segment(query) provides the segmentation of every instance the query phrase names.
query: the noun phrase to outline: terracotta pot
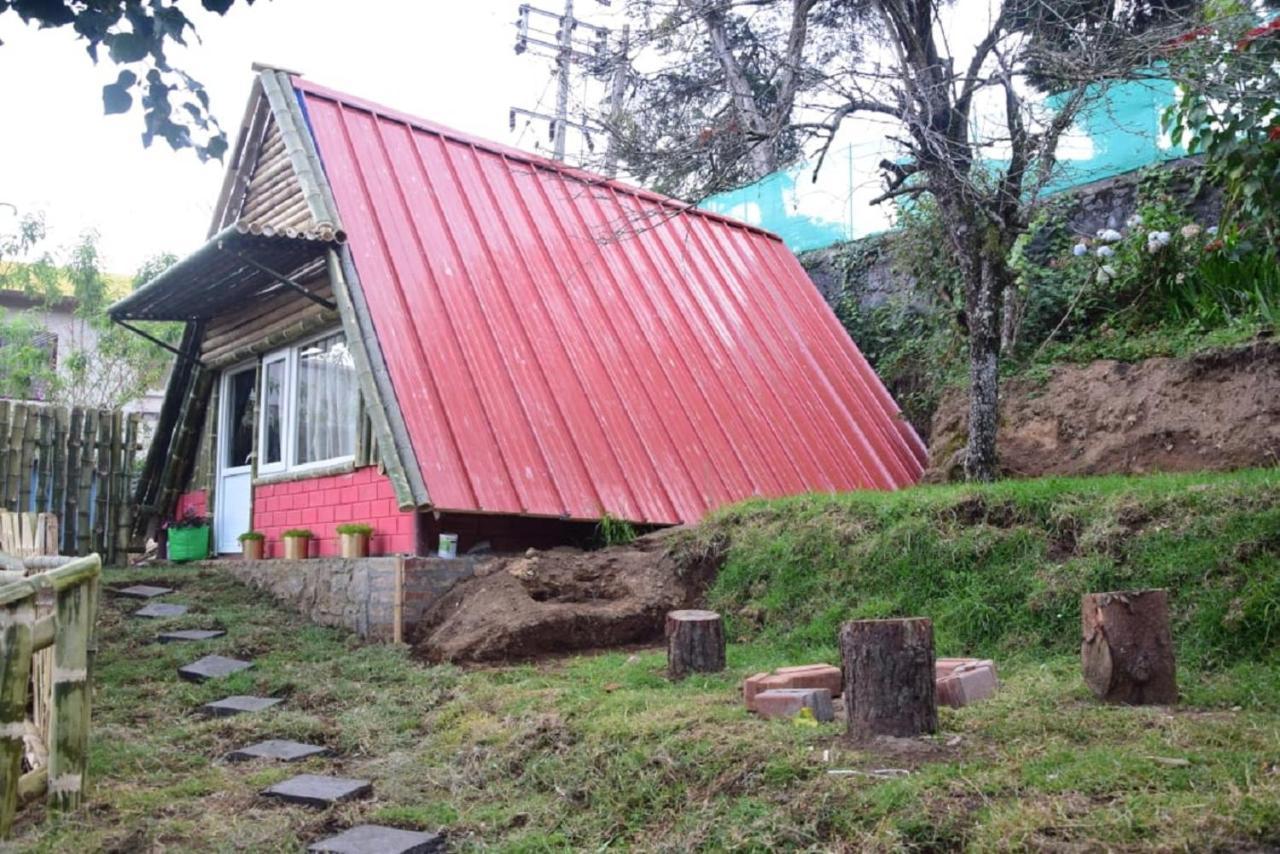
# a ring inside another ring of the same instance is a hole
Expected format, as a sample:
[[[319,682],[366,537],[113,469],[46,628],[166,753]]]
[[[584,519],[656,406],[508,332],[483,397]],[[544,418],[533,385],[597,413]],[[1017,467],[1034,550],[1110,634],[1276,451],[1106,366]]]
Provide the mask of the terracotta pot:
[[[290,560],[303,560],[309,558],[309,551],[310,537],[283,537],[284,551],[284,558]]]
[[[248,539],[241,541],[243,559],[253,561],[262,560],[264,556],[265,539]]]
[[[361,558],[369,556],[369,538],[367,534],[359,533],[349,534],[345,533],[340,535],[340,557],[345,558]]]

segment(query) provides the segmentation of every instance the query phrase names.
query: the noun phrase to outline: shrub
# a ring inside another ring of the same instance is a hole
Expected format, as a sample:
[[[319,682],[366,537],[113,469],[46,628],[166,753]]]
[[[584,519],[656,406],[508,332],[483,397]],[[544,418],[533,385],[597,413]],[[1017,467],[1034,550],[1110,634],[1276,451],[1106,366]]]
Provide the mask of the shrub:
[[[336,528],[336,532],[340,535],[357,535],[372,536],[373,532],[373,526],[365,523],[341,523]]]
[[[261,532],[255,531],[249,531],[238,535],[238,541],[242,542],[255,541],[261,541],[265,539],[265,535]]]
[[[281,536],[284,538],[310,538],[314,537],[313,532],[308,529],[290,529],[283,532]]]

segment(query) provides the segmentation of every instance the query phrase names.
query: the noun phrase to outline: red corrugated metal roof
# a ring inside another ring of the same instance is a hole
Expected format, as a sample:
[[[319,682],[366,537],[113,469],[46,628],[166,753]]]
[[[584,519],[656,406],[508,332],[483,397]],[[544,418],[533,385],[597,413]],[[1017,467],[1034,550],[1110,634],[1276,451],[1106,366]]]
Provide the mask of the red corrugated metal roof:
[[[294,78],[333,193],[408,432],[433,506],[442,511],[512,513],[595,519],[607,513],[636,522],[669,523],[695,521],[711,509],[746,497],[903,486],[918,481],[926,454],[922,444],[786,246],[767,232],[538,157],[478,139]]]

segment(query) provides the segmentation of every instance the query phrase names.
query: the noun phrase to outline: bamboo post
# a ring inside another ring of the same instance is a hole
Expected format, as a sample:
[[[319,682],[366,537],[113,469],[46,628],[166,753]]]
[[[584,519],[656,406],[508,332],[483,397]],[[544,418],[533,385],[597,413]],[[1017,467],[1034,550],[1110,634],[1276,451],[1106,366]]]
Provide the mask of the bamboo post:
[[[41,407],[37,445],[36,512],[47,512],[51,509],[52,477],[52,461],[53,457],[52,446],[54,432],[52,410],[48,407]]]
[[[79,806],[85,793],[85,774],[87,766],[90,710],[89,656],[97,596],[98,577],[96,572],[83,582],[57,591],[55,618],[53,699],[47,793],[48,805],[53,810],[72,810]]]
[[[36,455],[40,424],[40,408],[28,405],[26,422],[22,437],[21,458],[19,511],[25,513],[32,509],[34,491],[31,477],[36,470]]]
[[[6,400],[0,400],[0,510],[7,508],[7,496],[8,448],[9,430],[12,419],[12,410],[16,403]]]
[[[79,492],[78,488],[81,456],[80,452],[83,436],[84,409],[75,406],[70,411],[66,448],[66,476],[64,482],[65,495],[62,507],[62,534],[63,538],[62,553],[73,555],[77,553],[77,530],[79,522]]]
[[[114,531],[109,525],[110,505],[109,500],[110,496],[111,430],[116,414],[105,410],[98,413],[96,442],[95,440],[94,480],[97,487],[94,518],[94,541],[90,549],[103,555],[105,562],[111,562],[111,550],[108,542],[113,539]]]
[[[0,636],[0,776],[0,838],[7,837],[16,813],[18,798],[18,783],[21,773],[28,688],[33,649],[34,595],[30,595],[22,600],[9,604],[0,611],[0,619],[5,623]]]
[[[25,424],[27,413],[27,405],[15,402],[11,409],[11,420],[8,438],[6,483],[6,508],[15,512],[20,511],[21,457],[22,440],[25,434]]]
[[[91,493],[93,474],[93,451],[96,434],[97,412],[87,408],[84,415],[80,440],[80,460],[76,487],[77,497],[77,515],[76,554],[81,555],[89,554],[92,550],[92,516]]]
[[[67,443],[69,438],[68,431],[69,411],[64,407],[59,406],[54,411],[54,434],[52,480],[52,490],[50,510],[60,521],[66,519],[64,503],[67,493],[66,489],[68,452]],[[61,524],[57,531],[56,548],[55,553],[60,553],[65,550],[61,535],[67,526]]]

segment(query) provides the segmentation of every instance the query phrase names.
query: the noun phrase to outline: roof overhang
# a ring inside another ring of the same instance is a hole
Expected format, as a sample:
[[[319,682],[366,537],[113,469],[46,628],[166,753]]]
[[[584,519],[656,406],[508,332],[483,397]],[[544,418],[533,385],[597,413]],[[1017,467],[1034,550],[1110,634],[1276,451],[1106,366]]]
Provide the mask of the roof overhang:
[[[328,250],[341,244],[341,233],[267,233],[236,223],[216,234],[203,246],[111,306],[108,313],[113,320],[191,321],[212,318],[257,297],[291,286],[281,279],[324,259]]]

